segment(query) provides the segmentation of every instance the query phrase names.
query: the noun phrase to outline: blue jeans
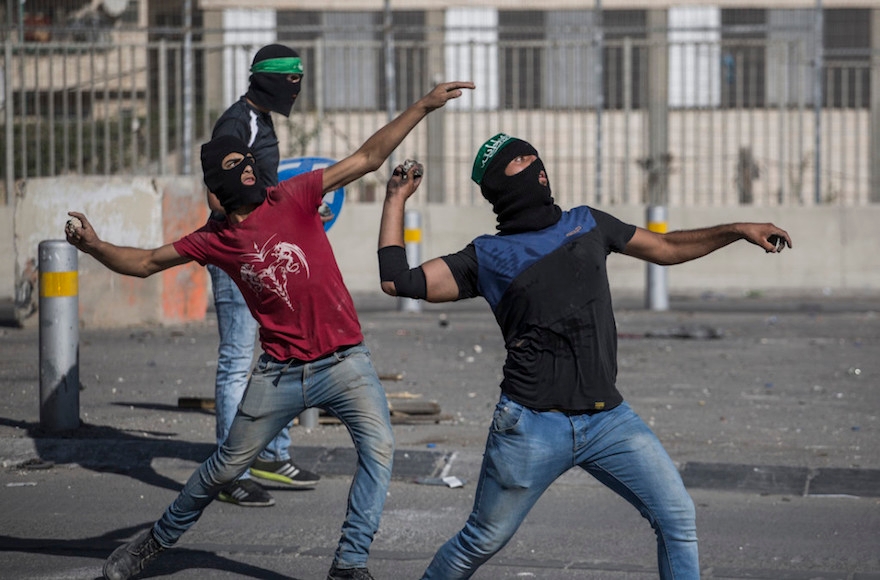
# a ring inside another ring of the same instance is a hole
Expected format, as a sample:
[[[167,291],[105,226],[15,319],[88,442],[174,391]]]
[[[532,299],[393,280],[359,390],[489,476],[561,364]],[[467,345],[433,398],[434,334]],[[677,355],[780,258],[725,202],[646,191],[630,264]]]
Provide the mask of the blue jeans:
[[[239,289],[228,275],[217,266],[207,265],[211,278],[215,310],[217,315],[219,336],[218,361],[215,381],[216,435],[218,448],[225,441],[246,387],[253,358],[258,324],[251,314]],[[285,461],[290,459],[289,449],[291,442],[289,432],[292,423],[281,429],[258,456],[265,461]],[[247,479],[250,475],[245,470],[240,479]]]
[[[550,411],[540,412],[521,405],[502,395],[495,411],[487,442],[473,509],[463,529],[440,548],[425,572],[423,580],[469,578],[478,568],[506,545],[535,503],[552,482],[572,467],[579,466],[637,508],[655,529],[660,577],[664,579],[689,580],[700,578],[694,506],[673,463],[654,434],[626,402],[609,411],[592,414],[568,414]]]
[[[154,535],[162,546],[170,547],[198,518],[223,487],[243,473],[270,439],[305,408],[318,407],[337,417],[348,429],[357,453],[357,466],[349,492],[348,507],[334,561],[340,569],[366,566],[372,540],[378,528],[391,475],[394,444],[387,399],[366,346],[362,344],[344,349],[316,361],[287,363],[279,362],[264,354],[259,358],[225,443],[193,473],[178,496],[153,528]]]

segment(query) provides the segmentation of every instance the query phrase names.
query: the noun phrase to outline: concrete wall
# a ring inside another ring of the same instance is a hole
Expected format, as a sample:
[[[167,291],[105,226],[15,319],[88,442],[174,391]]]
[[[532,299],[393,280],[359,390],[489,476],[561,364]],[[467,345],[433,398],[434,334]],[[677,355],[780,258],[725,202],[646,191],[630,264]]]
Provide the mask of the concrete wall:
[[[743,221],[772,222],[789,232],[795,246],[777,255],[766,253],[754,245],[742,242],[731,245],[699,260],[669,268],[667,275],[670,293],[699,293],[711,291],[739,294],[767,291],[793,293],[840,291],[859,293],[880,291],[880,229],[876,225],[880,216],[880,206],[863,207],[773,208],[762,207],[670,208],[668,214],[669,230],[698,228],[721,223]],[[381,206],[377,205],[347,205],[329,234],[348,285],[353,291],[375,291],[378,287],[376,244]],[[489,207],[461,208],[433,206],[421,209],[423,234],[422,255],[423,260],[459,250],[479,234],[495,232],[495,220]],[[642,292],[645,286],[646,263],[613,253],[609,258],[610,280],[614,290]],[[645,207],[598,207],[625,221],[642,226],[646,223]]]
[[[771,221],[790,232],[795,246],[779,255],[769,255],[751,244],[738,243],[697,261],[668,268],[669,294],[697,294],[709,291],[737,295],[755,292],[793,293],[830,292],[874,293],[880,290],[880,206],[788,208],[772,207],[669,208],[669,230],[696,228],[723,222],[746,221]],[[14,284],[36,264],[38,242],[47,239],[62,239],[68,210],[79,209],[88,216],[102,238],[121,245],[157,247],[201,226],[207,217],[201,184],[193,177],[145,178],[67,178],[30,179],[19,191],[14,208],[0,207],[0,301],[14,297]],[[101,327],[151,323],[173,323],[203,318],[209,304],[209,279],[204,269],[192,263],[145,280],[112,274],[90,257],[80,253],[79,266],[80,317],[83,325]],[[376,251],[381,204],[348,204],[328,234],[347,284],[353,293],[379,293]],[[494,232],[494,217],[486,204],[477,207],[413,206],[421,214],[423,260],[459,250],[479,234]],[[644,292],[646,264],[618,254],[609,257],[612,287],[615,291]],[[645,225],[645,210],[642,206],[599,207],[628,222]]]
[[[15,272],[13,224],[14,206],[0,204],[0,301],[5,300],[10,300],[14,297]]]
[[[41,240],[64,239],[63,229],[70,210],[81,211],[88,217],[101,238],[119,245],[149,248],[161,246],[203,225],[208,215],[200,180],[187,177],[152,178],[140,177],[68,177],[32,179],[20,186],[15,205],[12,244],[14,252],[4,255],[0,261],[15,272],[15,280],[22,280],[38,263],[37,249]],[[121,276],[111,272],[88,255],[79,253],[79,305],[81,325],[107,327],[146,323],[171,323],[202,319],[207,309],[208,276],[205,270],[196,264],[185,265],[147,279]],[[38,290],[34,288],[33,295],[38,300]]]

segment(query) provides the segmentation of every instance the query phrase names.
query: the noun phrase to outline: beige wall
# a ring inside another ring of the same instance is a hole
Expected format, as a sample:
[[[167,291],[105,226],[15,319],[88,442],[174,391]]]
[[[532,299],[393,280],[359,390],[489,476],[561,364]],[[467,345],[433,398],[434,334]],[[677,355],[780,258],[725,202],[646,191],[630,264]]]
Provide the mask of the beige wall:
[[[14,297],[15,271],[14,248],[12,230],[13,232],[13,206],[0,204],[0,301]]]
[[[63,229],[70,210],[81,211],[88,217],[102,239],[126,246],[153,248],[174,240],[204,224],[208,216],[201,181],[191,177],[148,178],[144,177],[65,177],[32,179],[25,182],[16,199],[12,227],[4,233],[0,247],[12,246],[12,251],[0,257],[3,267],[14,272],[16,281],[39,261],[37,249],[41,240],[64,239]],[[78,259],[79,312],[82,325],[93,327],[127,326],[132,324],[184,322],[203,319],[207,308],[208,279],[205,269],[195,264],[186,265],[147,279],[122,276],[112,273],[88,255],[80,253]],[[31,294],[39,300],[38,287]]]
[[[734,294],[767,291],[792,293],[842,291],[862,293],[880,291],[880,230],[876,226],[880,213],[880,206],[857,208],[824,207],[820,208],[767,208],[737,207],[715,208],[670,208],[668,218],[669,230],[697,228],[724,222],[746,221],[773,222],[789,232],[795,247],[778,255],[768,254],[749,243],[737,243],[700,260],[668,268],[667,276],[670,293],[701,293],[709,290]],[[329,235],[347,283],[354,291],[378,291],[378,269],[376,261],[376,244],[381,208],[377,205],[352,205],[345,208]],[[433,206],[421,209],[423,241],[421,251],[423,260],[458,251],[479,234],[494,232],[494,217],[488,207],[462,208]],[[644,292],[646,263],[625,256],[613,255],[609,257],[611,285],[615,290]],[[644,227],[646,221],[644,207],[627,206],[623,207],[598,207],[625,221]]]
[[[771,221],[786,229],[793,238],[794,248],[779,255],[766,254],[751,244],[737,243],[700,260],[669,268],[667,275],[669,294],[698,294],[709,291],[738,295],[756,292],[793,293],[875,293],[880,291],[880,206],[834,207],[795,208],[767,207],[670,208],[668,219],[669,230],[686,229],[733,221]],[[145,178],[69,178],[28,180],[13,209],[0,207],[0,302],[14,296],[14,281],[35,257],[38,243],[45,239],[60,239],[69,209],[83,209],[104,239],[120,244],[151,248],[171,241],[203,224],[206,214],[201,186],[193,177]],[[191,264],[145,280],[112,274],[90,257],[79,254],[80,320],[85,326],[124,326],[147,323],[168,323],[202,319],[208,307],[209,280],[203,268]],[[381,204],[346,204],[329,236],[346,282],[353,293],[379,293],[376,248]],[[421,215],[423,260],[460,250],[477,235],[494,232],[494,218],[488,206],[456,207],[434,205],[414,207]],[[646,263],[615,254],[609,258],[612,286],[615,291],[644,292]],[[639,206],[599,207],[628,222],[644,226],[646,209]]]

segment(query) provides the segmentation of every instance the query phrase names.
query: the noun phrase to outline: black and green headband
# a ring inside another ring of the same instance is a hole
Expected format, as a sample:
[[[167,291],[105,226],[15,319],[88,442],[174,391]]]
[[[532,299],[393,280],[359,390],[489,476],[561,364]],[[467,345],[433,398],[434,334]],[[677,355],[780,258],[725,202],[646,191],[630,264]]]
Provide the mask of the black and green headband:
[[[486,171],[490,163],[501,149],[516,139],[504,133],[499,133],[488,140],[481,146],[475,158],[473,166],[471,179],[477,184],[481,184]]]
[[[280,57],[267,59],[253,64],[250,70],[251,73],[267,73],[290,74],[303,74],[303,67],[300,57]]]

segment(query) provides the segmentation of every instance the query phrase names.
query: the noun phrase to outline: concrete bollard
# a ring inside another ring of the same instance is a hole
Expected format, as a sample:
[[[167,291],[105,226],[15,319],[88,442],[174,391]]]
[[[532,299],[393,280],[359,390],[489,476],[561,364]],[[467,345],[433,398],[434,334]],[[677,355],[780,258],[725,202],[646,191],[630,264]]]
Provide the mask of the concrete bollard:
[[[422,240],[421,219],[420,213],[416,210],[406,210],[404,217],[404,233],[405,249],[408,263],[411,268],[421,265],[421,244]],[[406,312],[422,312],[422,304],[420,300],[409,298],[399,298],[399,310]]]
[[[80,388],[78,350],[78,260],[77,249],[63,240],[45,240],[38,245],[40,281],[39,289],[40,397],[40,426],[47,431],[62,431],[80,427],[79,406],[79,394]]]
[[[648,262],[646,281],[646,306],[649,310],[658,311],[665,311],[669,309],[667,274],[666,267],[654,264]],[[658,233],[666,233],[668,229],[666,206],[647,206],[647,230]]]

